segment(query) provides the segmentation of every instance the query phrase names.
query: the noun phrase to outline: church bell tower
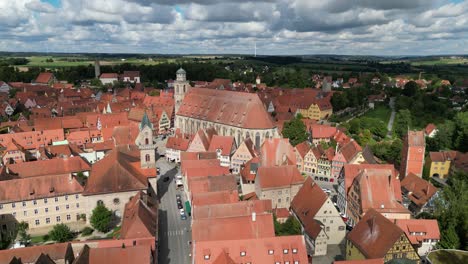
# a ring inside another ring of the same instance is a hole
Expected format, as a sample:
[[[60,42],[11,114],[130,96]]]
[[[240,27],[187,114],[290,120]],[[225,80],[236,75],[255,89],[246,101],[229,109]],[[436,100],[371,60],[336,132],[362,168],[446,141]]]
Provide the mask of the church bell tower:
[[[156,168],[156,145],[153,139],[153,125],[150,121],[147,115],[146,110],[139,126],[139,133],[136,139],[135,143],[138,147],[140,151],[140,158],[141,168]]]

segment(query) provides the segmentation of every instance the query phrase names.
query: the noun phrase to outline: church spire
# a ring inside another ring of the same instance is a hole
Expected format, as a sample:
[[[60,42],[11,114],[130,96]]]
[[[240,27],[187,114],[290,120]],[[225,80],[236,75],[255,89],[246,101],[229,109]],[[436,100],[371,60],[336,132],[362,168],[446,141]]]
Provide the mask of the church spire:
[[[147,126],[152,129],[153,129],[153,126],[149,119],[149,118],[146,111],[145,110],[144,115],[141,122],[139,128],[140,128],[140,132],[145,126]]]

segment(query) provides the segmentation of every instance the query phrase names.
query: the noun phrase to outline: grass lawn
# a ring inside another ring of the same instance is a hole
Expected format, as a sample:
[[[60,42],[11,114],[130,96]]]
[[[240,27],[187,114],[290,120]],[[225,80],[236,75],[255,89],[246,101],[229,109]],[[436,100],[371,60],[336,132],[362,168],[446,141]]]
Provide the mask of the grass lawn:
[[[374,109],[370,110],[365,114],[361,117],[375,118],[381,120],[387,125],[391,115],[391,109],[386,105],[376,105],[376,106]]]
[[[466,251],[444,250],[440,250],[432,252],[428,255],[429,260],[434,264],[464,264],[468,263],[468,252]]]
[[[411,65],[417,66],[420,65],[424,65],[422,66],[429,65],[441,65],[460,64],[468,64],[468,59],[464,58],[442,58],[440,59],[416,61],[411,62]]]
[[[43,235],[39,236],[32,236],[31,239],[31,243],[34,244],[41,244],[45,242],[49,241],[49,239],[48,235]]]

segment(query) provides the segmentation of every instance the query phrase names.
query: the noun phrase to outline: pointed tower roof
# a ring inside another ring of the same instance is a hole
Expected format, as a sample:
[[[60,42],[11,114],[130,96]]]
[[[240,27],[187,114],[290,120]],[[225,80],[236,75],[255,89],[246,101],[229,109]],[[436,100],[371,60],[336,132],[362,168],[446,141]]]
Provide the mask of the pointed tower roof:
[[[107,105],[106,112],[108,113],[112,113],[111,107],[109,102]]]
[[[144,115],[141,122],[139,128],[140,128],[140,132],[145,126],[147,126],[152,129],[153,129],[153,126],[149,119],[146,111],[145,110]]]
[[[177,70],[176,74],[186,74],[186,72],[183,68],[179,68],[181,69]]]

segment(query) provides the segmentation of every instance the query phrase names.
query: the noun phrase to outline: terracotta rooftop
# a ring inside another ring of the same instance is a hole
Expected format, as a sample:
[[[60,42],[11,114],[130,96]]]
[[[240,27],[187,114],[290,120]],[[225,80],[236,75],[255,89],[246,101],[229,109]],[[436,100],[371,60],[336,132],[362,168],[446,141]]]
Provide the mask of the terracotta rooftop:
[[[429,123],[425,128],[425,133],[426,135],[430,135],[436,128],[436,127],[433,123]]]
[[[24,201],[59,196],[77,194],[83,192],[83,187],[77,182],[75,178],[71,178],[68,174],[63,175],[48,175],[37,177],[33,177],[18,179],[0,181],[0,199],[1,203],[6,203],[20,201]],[[11,188],[11,186],[15,186],[15,188]]]
[[[209,89],[197,88],[192,88],[185,96],[182,104],[179,109],[177,115],[189,117],[227,125],[249,129],[273,129],[275,126],[270,116],[267,112],[257,94],[232,92],[230,91]]]
[[[457,154],[457,152],[455,151],[441,151],[439,152],[431,152],[429,153],[430,159],[433,162],[440,162],[451,161],[455,159]]]
[[[251,263],[308,263],[307,254],[304,237],[299,235],[295,236],[287,236],[246,239],[234,240],[208,241],[198,242],[194,243],[194,263],[199,264],[216,264]],[[245,252],[245,256],[241,256],[241,252]]]
[[[102,73],[100,76],[100,78],[109,78],[109,79],[113,78],[118,79],[118,74],[116,73]]]
[[[261,166],[257,171],[257,179],[259,183],[260,188],[264,189],[277,188],[281,188],[288,187],[292,185],[301,184],[305,181],[303,177],[295,165],[287,165],[285,166],[268,166],[270,167]]]
[[[54,73],[45,72],[41,72],[36,78],[35,82],[38,83],[46,84],[50,82],[48,81],[51,81],[54,75],[52,74]]]
[[[254,212],[258,215],[264,213],[271,213],[272,209],[272,204],[271,200],[255,200],[251,201],[239,201],[235,203],[223,204],[216,204],[201,206],[194,206],[193,211],[193,219],[216,218],[234,217],[241,216],[250,216]]]
[[[305,141],[295,146],[296,149],[301,157],[304,158],[306,154],[310,151],[311,148],[309,143],[307,142],[309,141]]]
[[[80,172],[87,171],[91,170],[91,166],[79,156],[65,158],[64,159],[58,158],[54,159],[33,161],[19,164],[11,164],[7,165],[10,174],[22,178],[41,176],[48,175],[54,175]]]
[[[201,177],[189,178],[188,181],[189,189],[191,193],[200,193],[211,192],[237,190],[237,180],[235,175],[224,175],[220,176],[213,176]]]
[[[136,146],[129,146],[127,150],[127,146],[123,146],[113,150],[106,156],[104,158],[93,164],[89,178],[83,195],[90,195],[106,193],[110,193],[130,191],[146,190],[148,182],[147,181],[148,175],[156,176],[156,169],[140,169],[140,163],[139,152],[136,148]]]
[[[409,193],[407,195],[412,202],[418,206],[422,206],[426,204],[434,194],[439,190],[429,182],[419,177],[412,173],[409,173],[401,182],[401,189]]]
[[[336,261],[332,263],[334,264],[384,264],[384,259],[382,258],[378,258],[380,259],[374,259],[358,260],[354,260],[340,261]]]
[[[391,171],[392,176],[396,178],[397,178],[398,174],[398,172],[392,164],[345,164],[343,168],[344,172],[345,182],[345,190],[347,194],[349,190],[349,189],[353,182],[355,178],[359,175],[361,171],[366,170],[370,171],[373,170],[386,172],[384,171]],[[395,183],[395,188],[400,188],[400,186],[399,181]]]
[[[172,137],[169,137],[166,143],[166,148],[171,149],[183,151],[186,151],[188,148],[192,137],[180,135],[176,135]]]
[[[143,245],[139,246],[114,247],[106,248],[90,248],[86,245],[78,258],[75,260],[74,264],[83,264],[106,263],[122,264],[133,263],[152,263],[152,259],[154,258],[152,251],[151,246],[147,245]]]
[[[67,254],[74,254],[69,243],[59,243],[55,244],[40,246],[35,246],[22,248],[3,250],[0,251],[0,263],[9,263],[15,256],[17,259],[21,259],[22,263],[34,263],[39,257],[42,253],[47,254],[52,260],[57,261],[63,261],[64,264]]]
[[[420,245],[423,241],[427,239],[435,240],[440,240],[440,233],[438,224],[437,220],[433,219],[395,219],[394,223],[402,229],[406,234],[410,241],[414,245]]]
[[[383,258],[392,247],[400,238],[405,233],[400,228],[391,221],[376,211],[372,209],[370,209],[347,236],[347,239],[353,243],[366,258],[374,259],[377,258]]]
[[[332,138],[335,134],[337,130],[337,128],[326,125],[315,124],[311,126],[311,135],[313,139],[330,138]]]
[[[261,157],[261,165],[265,166],[294,165],[296,165],[296,157],[294,147],[289,143],[289,139],[285,138],[271,138],[273,139],[268,139],[263,142],[260,152],[261,152],[260,159]]]
[[[347,162],[350,162],[357,154],[361,152],[362,154],[362,148],[356,141],[352,140],[349,143],[345,144],[344,145],[340,150]]]
[[[199,206],[218,204],[222,204],[235,203],[239,201],[239,194],[237,190],[229,190],[225,191],[210,192],[200,193],[192,193],[192,207]]]
[[[327,201],[328,197],[318,184],[317,185],[311,177],[308,177],[299,191],[293,199],[291,203],[291,209],[296,215],[299,219],[305,230],[309,236],[314,238],[320,233],[321,227],[314,218],[315,216],[326,201]]]
[[[424,131],[408,131],[408,133],[406,137],[408,141],[408,146],[425,146],[425,138]]]
[[[192,227],[192,239],[195,244],[201,241],[237,240],[242,239],[248,239],[270,237],[276,236],[275,235],[273,224],[273,218],[272,214],[255,215],[255,219],[251,216],[244,216],[224,218],[209,218],[193,220]]]
[[[213,136],[210,143],[208,151],[212,152],[216,152],[219,149],[221,151],[221,155],[224,156],[230,156],[230,155],[234,150],[234,137],[230,136],[223,136],[213,135]]]
[[[144,193],[140,191],[125,205],[125,209],[123,217],[122,222],[120,233],[120,238],[125,239],[135,238],[152,237],[158,238],[158,205],[156,200]]]

